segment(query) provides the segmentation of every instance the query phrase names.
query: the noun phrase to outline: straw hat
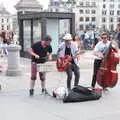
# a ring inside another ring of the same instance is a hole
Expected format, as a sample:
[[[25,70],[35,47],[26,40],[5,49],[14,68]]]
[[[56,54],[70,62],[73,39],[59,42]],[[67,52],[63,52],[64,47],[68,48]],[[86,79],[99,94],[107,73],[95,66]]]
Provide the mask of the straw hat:
[[[65,40],[72,40],[72,37],[70,33],[66,33],[64,37],[62,38]]]

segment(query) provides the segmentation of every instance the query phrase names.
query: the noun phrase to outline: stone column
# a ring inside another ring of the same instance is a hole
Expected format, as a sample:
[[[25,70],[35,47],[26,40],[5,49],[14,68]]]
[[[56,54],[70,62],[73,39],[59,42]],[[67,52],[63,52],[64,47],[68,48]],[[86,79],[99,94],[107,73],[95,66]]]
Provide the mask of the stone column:
[[[8,50],[8,67],[6,73],[8,76],[17,76],[21,75],[20,60],[20,51],[21,47],[18,45],[10,44],[10,46],[9,44],[7,48]]]

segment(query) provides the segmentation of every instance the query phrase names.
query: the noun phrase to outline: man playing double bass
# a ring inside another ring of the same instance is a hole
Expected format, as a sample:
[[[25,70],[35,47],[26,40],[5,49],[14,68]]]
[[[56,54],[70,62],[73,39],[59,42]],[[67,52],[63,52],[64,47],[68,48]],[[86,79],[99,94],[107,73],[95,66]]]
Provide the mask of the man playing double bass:
[[[96,58],[95,57],[94,63],[93,74],[91,86],[93,88],[95,88],[96,82],[97,73],[100,67],[102,60],[104,57],[104,55],[109,47],[110,43],[110,41],[108,39],[108,34],[106,33],[102,33],[101,35],[101,39],[96,45],[94,49],[94,54]]]

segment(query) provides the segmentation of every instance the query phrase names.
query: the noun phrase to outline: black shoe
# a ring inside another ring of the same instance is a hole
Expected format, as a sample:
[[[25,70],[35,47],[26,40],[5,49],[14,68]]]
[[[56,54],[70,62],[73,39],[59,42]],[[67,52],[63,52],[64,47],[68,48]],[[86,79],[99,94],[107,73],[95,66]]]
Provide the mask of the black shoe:
[[[44,88],[42,88],[42,93],[44,93]]]
[[[47,88],[42,88],[42,93],[47,94],[48,94],[47,90],[45,89]]]
[[[30,89],[29,91],[29,95],[32,96],[34,95],[34,89]]]

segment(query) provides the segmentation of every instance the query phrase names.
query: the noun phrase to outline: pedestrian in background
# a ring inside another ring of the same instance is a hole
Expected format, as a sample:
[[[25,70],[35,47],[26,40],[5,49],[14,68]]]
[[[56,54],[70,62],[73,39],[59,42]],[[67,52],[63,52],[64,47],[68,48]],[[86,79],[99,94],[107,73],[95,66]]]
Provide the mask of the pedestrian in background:
[[[118,46],[120,49],[120,23],[118,24],[117,25],[117,31],[115,39],[117,40]]]
[[[84,36],[84,41],[83,39],[84,43],[84,47],[86,51],[87,50],[89,46],[88,47],[89,43],[89,36],[88,32],[85,31]]]
[[[80,52],[82,44],[81,46],[81,44],[80,37],[76,34],[74,35],[73,35],[72,39],[72,43],[76,45],[75,46],[77,47],[79,54]],[[80,59],[80,55],[77,55],[78,62]]]
[[[72,39],[72,43],[74,43],[78,49],[79,51],[80,49],[80,39],[78,35],[76,34],[74,35],[73,35]]]

